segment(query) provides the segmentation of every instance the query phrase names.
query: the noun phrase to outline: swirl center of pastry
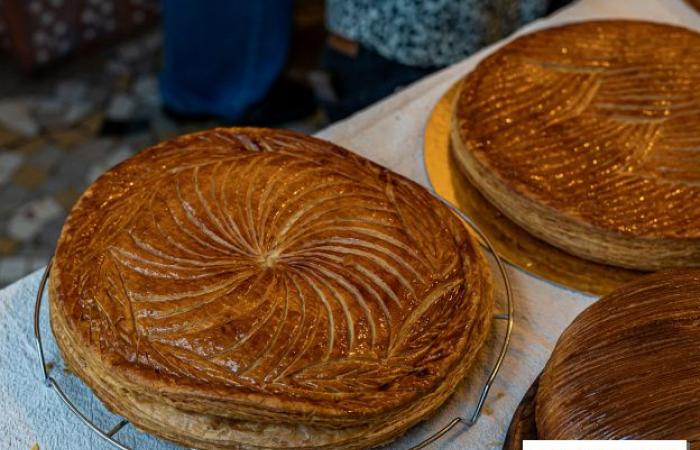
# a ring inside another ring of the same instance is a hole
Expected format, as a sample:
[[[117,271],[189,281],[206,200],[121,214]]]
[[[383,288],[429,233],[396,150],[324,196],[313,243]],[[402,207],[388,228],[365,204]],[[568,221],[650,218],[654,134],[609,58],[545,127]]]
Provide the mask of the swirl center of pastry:
[[[262,266],[266,268],[274,268],[277,262],[280,257],[280,251],[275,249],[265,254],[261,255],[259,259]]]
[[[118,178],[103,178],[79,206],[91,212],[88,220],[98,224],[91,233],[76,233],[85,243],[68,247],[72,253],[83,247],[90,255],[80,255],[81,266],[67,298],[81,300],[81,317],[87,317],[113,338],[112,348],[128,361],[185,377],[238,383],[252,389],[292,389],[296,392],[351,392],[359,385],[376,387],[412,375],[423,362],[448,358],[443,337],[454,323],[462,324],[475,313],[471,305],[465,306],[465,262],[461,257],[467,236],[460,223],[417,186],[353,156],[340,154],[292,137],[252,138],[232,133],[194,137],[189,152],[154,150],[154,161],[122,168]],[[429,324],[435,331],[423,332]]]

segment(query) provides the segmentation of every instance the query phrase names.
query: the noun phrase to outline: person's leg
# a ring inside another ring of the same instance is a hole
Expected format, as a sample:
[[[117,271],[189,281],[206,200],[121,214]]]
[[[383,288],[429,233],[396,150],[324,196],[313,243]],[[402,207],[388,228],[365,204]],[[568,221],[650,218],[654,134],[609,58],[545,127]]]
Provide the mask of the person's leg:
[[[331,123],[340,120],[412,83],[436,70],[436,68],[427,68],[411,67],[389,60],[374,52],[359,45],[353,55],[347,54],[327,45],[324,50],[321,63],[324,70],[330,77],[334,93],[334,99],[322,99],[321,103]]]
[[[281,72],[288,51],[292,12],[292,0],[257,0],[253,1],[233,0],[164,0],[164,66],[161,78],[161,93],[164,105],[174,112],[185,115],[215,115],[234,122],[243,115],[248,107],[261,100]]]

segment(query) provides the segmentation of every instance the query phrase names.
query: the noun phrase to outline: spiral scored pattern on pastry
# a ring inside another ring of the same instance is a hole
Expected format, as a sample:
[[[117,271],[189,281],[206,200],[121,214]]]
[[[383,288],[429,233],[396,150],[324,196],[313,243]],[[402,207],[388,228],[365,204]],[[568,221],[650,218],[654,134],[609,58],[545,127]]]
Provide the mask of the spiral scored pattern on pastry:
[[[640,269],[700,265],[700,59],[700,35],[684,28],[646,22],[611,20],[578,23],[540,31],[520,37],[490,56],[465,78],[455,106],[452,143],[460,167],[490,201],[514,221],[542,239],[576,255],[606,263]]]
[[[110,407],[149,431],[160,432],[143,410],[154,409],[185,423],[197,414],[249,423],[320,427],[318,435],[337,429],[338,449],[384,442],[433,411],[451,393],[486,337],[492,300],[489,271],[471,235],[446,207],[413,182],[329,143],[291,132],[256,129],[220,129],[182,137],[148,149],[100,177],[79,200],[66,222],[59,242],[50,282],[52,325],[66,360],[79,361],[75,370]],[[286,442],[311,448],[335,443],[329,436],[326,442]],[[191,435],[178,442],[205,446]],[[370,440],[356,437],[373,429]],[[248,441],[249,448],[267,448]],[[235,443],[216,441],[221,447]],[[164,431],[159,434],[178,440]]]
[[[629,284],[600,300],[581,313],[562,335],[540,379],[536,397],[536,424],[539,439],[687,439],[693,449],[700,448],[700,270],[680,270],[655,273]]]

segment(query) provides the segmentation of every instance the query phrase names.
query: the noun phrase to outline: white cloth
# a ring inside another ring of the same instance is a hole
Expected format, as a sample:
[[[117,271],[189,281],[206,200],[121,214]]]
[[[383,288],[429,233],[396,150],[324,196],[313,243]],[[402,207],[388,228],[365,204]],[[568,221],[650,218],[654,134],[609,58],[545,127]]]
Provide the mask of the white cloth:
[[[40,275],[35,273],[0,291],[0,449],[27,450],[37,441],[43,450],[82,450],[111,448],[68,411],[53,391],[43,385],[32,335],[33,302]],[[481,417],[473,428],[466,430],[460,425],[431,448],[436,449],[500,449],[513,410],[544,365],[559,335],[575,316],[596,299],[551,284],[509,266],[508,272],[515,290],[516,318],[511,348]],[[470,70],[486,55],[502,44],[502,41],[459,63],[425,79],[356,115],[324,130],[318,135],[355,151],[429,187],[422,157],[424,126],[433,106],[445,90],[462,75]],[[634,18],[679,24],[700,30],[700,16],[681,0],[581,0],[550,17],[531,24],[519,33],[567,22],[599,18]],[[456,416],[468,417],[474,406],[473,394],[479,388],[487,369],[484,359],[495,354],[497,341],[492,340],[489,351],[484,353],[475,372],[469,376],[452,399],[432,418],[392,444],[390,448],[405,449]],[[63,374],[48,324],[45,304],[42,323],[48,361],[57,363],[54,374],[87,415],[107,429],[119,420],[105,411],[99,401],[75,378]],[[116,435],[123,443],[141,449],[170,449],[174,448],[128,426]],[[503,323],[495,322],[496,329],[502,331]]]

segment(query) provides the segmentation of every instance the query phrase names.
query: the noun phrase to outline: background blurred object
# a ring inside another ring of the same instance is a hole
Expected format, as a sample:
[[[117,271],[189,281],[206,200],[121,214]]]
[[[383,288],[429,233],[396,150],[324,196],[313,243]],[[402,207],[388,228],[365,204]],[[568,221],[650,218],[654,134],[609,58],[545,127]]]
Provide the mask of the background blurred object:
[[[179,134],[232,123],[212,117],[202,120],[176,120],[164,112],[159,90],[163,51],[163,32],[159,26],[161,13],[159,0],[0,0],[0,50],[0,81],[0,287],[45,264],[52,253],[65,216],[86,186],[107,169],[146,147]],[[310,86],[318,96],[327,99],[339,93],[331,75],[319,65],[326,41],[325,0],[294,0],[289,49],[282,72],[284,78]],[[368,59],[342,61],[353,84],[345,89],[362,100],[345,106],[338,117],[347,115],[433,71],[435,67],[410,68],[407,78],[405,68],[387,59],[379,60],[376,54]],[[319,107],[303,119],[274,125],[312,133],[328,124],[328,118]],[[257,125],[273,124],[273,114],[268,111],[257,115]],[[281,89],[281,99],[288,102],[298,101]],[[559,0],[551,3],[560,6],[569,0]],[[236,58],[227,52],[219,58]],[[18,60],[25,71],[17,70]],[[498,0],[497,4],[517,0]],[[420,3],[428,0],[406,0]]]
[[[174,128],[159,121],[159,101],[156,78],[159,68],[161,37],[158,32],[150,32],[118,46],[91,53],[89,57],[79,57],[32,77],[18,75],[8,60],[0,61],[0,285],[4,285],[45,264],[52,252],[65,215],[86,186],[103,171],[157,140],[158,136],[178,132]],[[134,120],[141,117],[148,125],[139,130],[125,130],[122,134],[106,133],[108,124]]]
[[[546,14],[551,0],[385,0],[379,1],[357,0],[327,0],[326,21],[330,34],[323,56],[322,64],[327,75],[328,95],[318,94],[331,121],[339,120],[370,104],[404,87],[438,69],[460,61],[483,47],[503,38],[524,25]]]
[[[0,14],[3,26],[0,30],[3,34],[3,44],[12,56],[16,58],[25,69],[32,69],[37,66],[44,65],[68,55],[73,52],[107,43],[119,37],[124,37],[155,23],[160,11],[159,0],[0,0]]]
[[[175,121],[162,111],[158,80],[162,65],[163,36],[157,20],[157,2],[152,0],[0,0],[0,14],[10,7],[20,8],[38,24],[51,19],[50,29],[62,30],[60,23],[66,23],[66,35],[79,36],[87,30],[82,20],[85,10],[101,15],[97,22],[103,33],[88,44],[78,38],[65,54],[52,53],[46,64],[22,66],[33,70],[31,74],[17,70],[17,58],[11,53],[0,54],[0,287],[8,284],[45,264],[52,253],[65,216],[86,186],[107,169],[152,144],[179,134],[221,125],[217,120],[190,123]],[[290,54],[284,73],[298,80],[305,80],[317,64],[324,34],[323,0],[300,0],[295,4]],[[120,18],[128,14],[124,8],[135,4],[151,9],[142,26],[120,29]],[[284,126],[312,133],[326,123],[320,115],[313,116]],[[115,21],[115,34],[107,33],[107,15]],[[25,21],[13,26],[29,34]],[[33,5],[40,5],[39,14],[31,13]],[[47,12],[49,19],[40,19]]]
[[[210,0],[204,1],[178,0],[163,0],[164,64],[161,79],[161,93],[164,105],[177,116],[215,116],[230,121],[239,121],[251,106],[263,98],[280,74],[285,62],[291,36],[292,12],[292,0],[258,0],[252,3],[245,0]]]

